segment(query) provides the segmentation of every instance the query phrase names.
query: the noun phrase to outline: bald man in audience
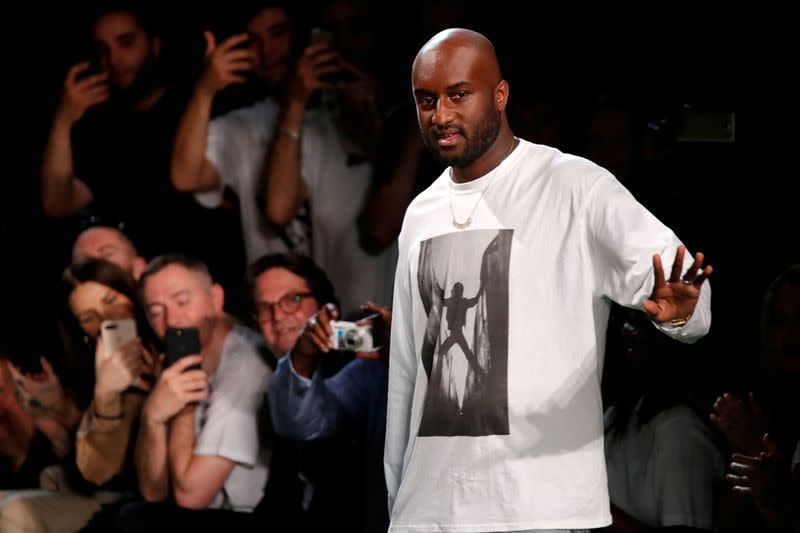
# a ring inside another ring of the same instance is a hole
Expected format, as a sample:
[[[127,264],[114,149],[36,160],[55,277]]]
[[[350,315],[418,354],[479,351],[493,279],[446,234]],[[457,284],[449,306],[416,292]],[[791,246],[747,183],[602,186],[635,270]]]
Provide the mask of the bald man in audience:
[[[123,232],[113,227],[95,226],[87,229],[80,233],[73,244],[72,253],[72,262],[78,262],[90,258],[101,258],[110,261],[132,275],[134,279],[138,280],[147,263],[145,259],[139,255],[134,245]]]

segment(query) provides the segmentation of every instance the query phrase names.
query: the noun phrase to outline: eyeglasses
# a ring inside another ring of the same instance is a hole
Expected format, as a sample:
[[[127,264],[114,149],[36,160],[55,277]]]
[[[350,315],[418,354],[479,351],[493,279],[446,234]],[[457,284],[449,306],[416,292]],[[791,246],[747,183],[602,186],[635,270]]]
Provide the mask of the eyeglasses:
[[[271,320],[274,314],[274,306],[277,304],[284,313],[294,313],[299,309],[303,299],[309,297],[314,296],[309,292],[301,293],[288,293],[283,296],[276,302],[258,302],[255,307],[254,316],[256,320],[261,321]]]

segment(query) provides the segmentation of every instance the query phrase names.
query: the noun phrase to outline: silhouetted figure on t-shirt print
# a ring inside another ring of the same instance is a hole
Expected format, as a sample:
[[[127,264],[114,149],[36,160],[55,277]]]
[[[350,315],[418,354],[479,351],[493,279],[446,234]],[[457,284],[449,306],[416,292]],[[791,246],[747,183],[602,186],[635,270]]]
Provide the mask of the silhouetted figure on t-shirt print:
[[[452,288],[450,297],[444,299],[443,304],[446,308],[446,318],[449,334],[439,349],[439,356],[445,354],[456,344],[461,348],[478,381],[482,382],[485,377],[485,372],[481,367],[476,358],[474,353],[470,348],[462,331],[466,323],[466,314],[468,309],[478,304],[480,297],[483,292],[483,284],[474,298],[463,298],[463,292],[464,288],[462,283],[456,282]]]

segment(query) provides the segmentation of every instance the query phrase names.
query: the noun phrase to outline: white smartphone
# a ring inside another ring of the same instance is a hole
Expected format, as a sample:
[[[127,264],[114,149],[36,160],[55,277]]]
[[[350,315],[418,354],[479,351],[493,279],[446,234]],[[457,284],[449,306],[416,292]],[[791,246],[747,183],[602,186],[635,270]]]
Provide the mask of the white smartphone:
[[[110,358],[114,351],[137,337],[136,322],[132,319],[117,319],[115,320],[107,320],[101,323],[101,335],[104,347],[104,355],[106,359]]]

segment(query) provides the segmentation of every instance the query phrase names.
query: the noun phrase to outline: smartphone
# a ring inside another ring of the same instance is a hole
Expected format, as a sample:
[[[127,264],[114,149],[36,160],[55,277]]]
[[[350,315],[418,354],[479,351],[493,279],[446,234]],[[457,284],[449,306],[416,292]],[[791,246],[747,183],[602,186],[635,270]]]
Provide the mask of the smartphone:
[[[137,332],[135,320],[129,319],[124,319],[106,320],[101,323],[101,337],[103,342],[105,359],[109,359],[115,351],[137,337]]]
[[[329,46],[333,47],[333,34],[331,31],[324,29],[320,27],[315,27],[311,29],[310,36],[310,44],[314,44],[321,41],[325,41],[328,42]]]
[[[100,50],[98,45],[94,43],[89,43],[80,47],[71,64],[74,64],[88,61],[89,65],[88,68],[83,71],[78,75],[77,80],[82,80],[95,75],[99,74],[103,72],[102,68]]]
[[[165,336],[165,367],[170,366],[177,361],[182,358],[189,355],[195,355],[200,353],[200,348],[199,333],[197,328],[167,328]],[[194,365],[186,370],[200,369],[200,365]]]

